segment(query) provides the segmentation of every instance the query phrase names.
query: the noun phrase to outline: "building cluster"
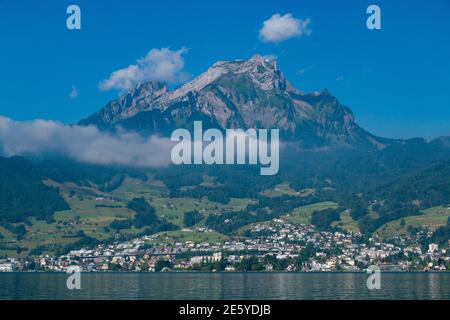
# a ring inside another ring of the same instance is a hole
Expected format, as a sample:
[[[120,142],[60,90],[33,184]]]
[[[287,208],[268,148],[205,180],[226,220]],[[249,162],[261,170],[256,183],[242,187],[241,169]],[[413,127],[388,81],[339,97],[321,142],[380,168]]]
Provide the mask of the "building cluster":
[[[224,271],[238,271],[237,265],[247,258],[255,257],[264,264],[264,271],[275,271],[273,264],[266,262],[269,255],[273,261],[284,261],[283,270],[275,269],[279,271],[363,271],[374,264],[382,270],[397,271],[443,271],[450,270],[449,250],[447,245],[444,249],[434,243],[424,244],[423,239],[431,234],[421,233],[416,235],[398,236],[388,241],[382,241],[375,236],[368,237],[358,233],[318,231],[311,225],[302,225],[292,224],[280,219],[274,219],[273,221],[255,224],[243,236],[231,238],[218,242],[168,241],[159,234],[137,238],[129,241],[99,245],[94,248],[82,248],[61,256],[44,255],[36,258],[16,259],[0,259],[0,272],[33,270],[65,272],[69,266],[78,266],[84,271],[184,271],[195,270],[198,265],[219,262],[224,266]],[[207,233],[212,231],[201,227],[197,232]]]

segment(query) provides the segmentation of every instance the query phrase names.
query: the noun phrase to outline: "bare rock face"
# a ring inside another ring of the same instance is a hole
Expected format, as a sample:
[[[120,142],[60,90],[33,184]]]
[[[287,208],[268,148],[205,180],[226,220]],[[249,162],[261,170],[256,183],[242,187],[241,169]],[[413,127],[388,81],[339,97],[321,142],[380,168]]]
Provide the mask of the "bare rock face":
[[[326,90],[313,93],[304,93],[294,88],[278,69],[275,61],[269,61],[258,54],[249,59],[242,61],[218,61],[205,72],[189,82],[173,90],[169,90],[165,84],[154,81],[138,85],[120,98],[109,103],[98,112],[84,120],[80,121],[80,125],[95,125],[104,130],[113,130],[119,126],[126,129],[139,131],[143,134],[169,135],[176,128],[192,128],[194,120],[202,120],[204,127],[215,127],[220,129],[235,128],[279,128],[282,139],[298,142],[301,147],[312,148],[342,145],[352,147],[381,148],[387,144],[388,140],[375,137],[358,126],[350,109],[340,104],[337,99]]]

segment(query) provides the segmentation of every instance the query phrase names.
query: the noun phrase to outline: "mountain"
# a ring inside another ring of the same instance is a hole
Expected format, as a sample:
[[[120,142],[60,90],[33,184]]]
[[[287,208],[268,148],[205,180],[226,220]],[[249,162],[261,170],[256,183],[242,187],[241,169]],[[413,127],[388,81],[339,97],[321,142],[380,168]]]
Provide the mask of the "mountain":
[[[0,194],[0,226],[10,222],[21,222],[30,217],[35,217],[41,219],[52,219],[54,211],[70,209],[68,205],[65,201],[59,194],[58,190],[43,183],[45,177],[40,167],[29,161],[23,158],[19,157],[4,158],[0,157]]]
[[[232,128],[279,128],[282,139],[298,141],[302,147],[310,148],[341,145],[374,149],[380,149],[394,141],[374,136],[357,125],[351,110],[343,105],[326,90],[312,93],[304,93],[292,86],[277,67],[276,61],[267,60],[258,54],[249,59],[241,61],[220,61],[211,66],[208,70],[191,81],[173,90],[169,90],[167,85],[153,81],[140,84],[116,100],[109,103],[98,112],[79,122],[80,125],[94,125],[103,130],[113,130],[118,126],[130,130],[135,130],[145,134],[156,134],[167,136],[176,128],[192,128],[193,120],[203,120],[203,127],[213,127],[221,129]]]

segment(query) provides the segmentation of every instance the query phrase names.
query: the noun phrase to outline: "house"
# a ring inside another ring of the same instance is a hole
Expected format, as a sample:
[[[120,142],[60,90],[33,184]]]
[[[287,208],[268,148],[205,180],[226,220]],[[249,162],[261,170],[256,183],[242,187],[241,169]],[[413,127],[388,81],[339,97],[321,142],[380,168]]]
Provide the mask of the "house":
[[[230,272],[234,272],[235,270],[234,266],[226,266],[225,269],[225,271]]]
[[[192,256],[190,260],[191,264],[199,264],[203,262],[205,258],[204,256]]]
[[[269,271],[267,272],[273,271],[273,265],[272,264],[269,264],[265,265],[265,271]]]
[[[14,264],[10,262],[6,262],[8,263],[4,263],[0,264],[0,272],[13,272],[15,268]]]
[[[428,253],[432,253],[437,252],[439,248],[438,245],[439,244],[431,243],[429,244]]]
[[[216,252],[213,254],[212,261],[214,262],[221,261],[222,259],[222,252]]]

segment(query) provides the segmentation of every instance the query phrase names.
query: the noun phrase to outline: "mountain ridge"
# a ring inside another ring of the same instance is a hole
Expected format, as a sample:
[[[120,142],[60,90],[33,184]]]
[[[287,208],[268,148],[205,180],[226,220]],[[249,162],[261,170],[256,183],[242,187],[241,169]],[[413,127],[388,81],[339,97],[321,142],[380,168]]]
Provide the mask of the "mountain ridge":
[[[366,131],[357,124],[351,109],[343,105],[326,89],[320,92],[304,93],[291,85],[278,68],[276,62],[264,58],[258,54],[247,60],[219,61],[213,64],[208,70],[182,86],[171,90],[165,84],[154,81],[139,84],[134,88],[89,117],[80,121],[79,125],[94,125],[104,130],[114,130],[118,126],[128,130],[134,130],[148,135],[155,134],[167,136],[176,128],[184,128],[191,129],[193,121],[202,120],[205,127],[215,127],[220,129],[235,128],[247,129],[252,128],[280,129],[281,139],[299,142],[302,147],[345,146],[369,149],[379,149],[396,141],[378,137]]]

